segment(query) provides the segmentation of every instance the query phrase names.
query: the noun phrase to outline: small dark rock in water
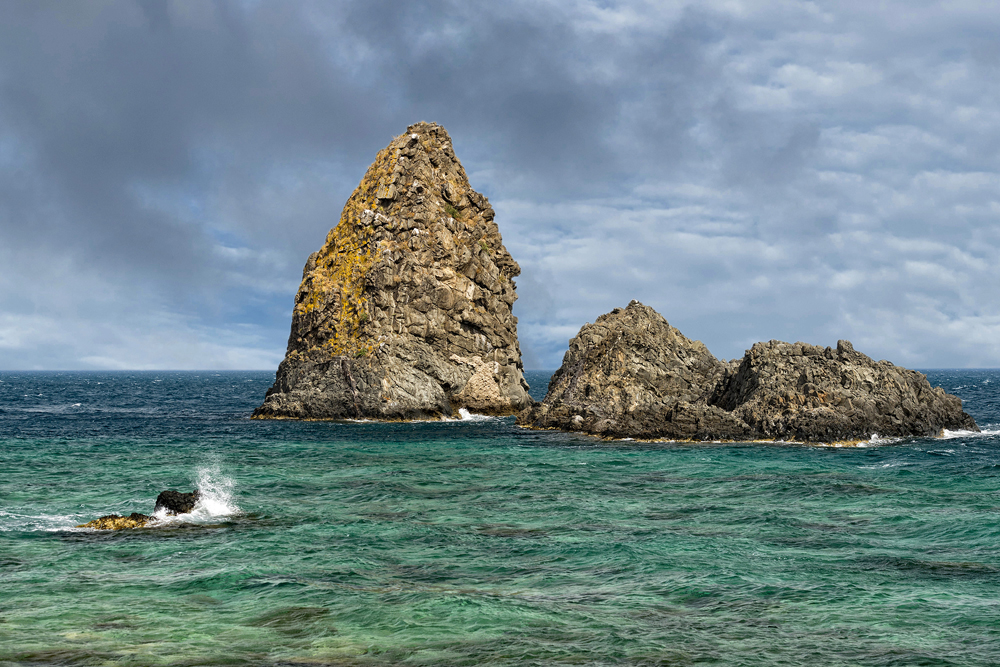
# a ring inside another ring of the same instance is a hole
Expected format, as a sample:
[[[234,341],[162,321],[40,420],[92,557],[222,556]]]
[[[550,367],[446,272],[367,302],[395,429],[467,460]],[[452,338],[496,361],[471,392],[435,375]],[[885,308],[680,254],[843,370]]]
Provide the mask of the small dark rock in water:
[[[190,493],[184,493],[173,490],[168,490],[160,493],[156,500],[154,508],[154,514],[162,509],[169,515],[189,513],[193,510],[200,496],[200,492],[196,490]],[[144,527],[151,523],[155,524],[156,517],[133,512],[130,516],[112,515],[107,515],[78,526],[104,530],[118,530]]]
[[[938,436],[943,429],[979,431],[972,417],[963,412],[960,399],[931,386],[923,374],[870,358],[855,351],[848,341],[839,341],[836,349],[776,341],[754,344],[741,361],[723,362],[715,358],[701,342],[687,339],[654,310],[633,300],[626,309],[616,309],[582,328],[571,342],[560,369],[553,375],[544,402],[519,413],[517,422],[523,426],[578,431],[613,438],[700,440],[738,440],[777,439],[822,442],[868,439],[872,436]]]
[[[101,530],[118,530],[145,527],[152,519],[152,517],[138,513],[133,513],[129,516],[113,515],[104,516],[84,524],[79,525],[76,527],[86,527]]]
[[[173,490],[168,490],[160,493],[156,500],[154,510],[154,514],[158,512],[162,509],[166,509],[168,515],[172,515],[190,513],[194,508],[200,496],[200,492],[196,490],[190,493],[184,493]]]

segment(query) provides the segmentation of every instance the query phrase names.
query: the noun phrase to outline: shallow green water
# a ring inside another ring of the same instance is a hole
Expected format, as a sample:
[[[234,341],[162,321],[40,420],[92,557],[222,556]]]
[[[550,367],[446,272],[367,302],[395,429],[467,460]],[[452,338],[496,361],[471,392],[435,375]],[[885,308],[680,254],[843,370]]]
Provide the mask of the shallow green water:
[[[519,430],[507,418],[412,424],[255,422],[246,418],[273,377],[268,374],[5,374],[0,379],[0,664],[139,665],[413,664],[426,665],[624,664],[629,665],[984,665],[1000,663],[1000,434],[923,439],[849,449],[780,445],[612,445],[574,435]],[[72,526],[110,512],[150,511],[160,489],[207,489],[208,502],[193,519],[153,529],[109,533]],[[1000,371],[933,373],[931,379],[964,397],[967,408],[987,430],[1000,423]],[[533,376],[534,392],[544,392],[544,377]]]

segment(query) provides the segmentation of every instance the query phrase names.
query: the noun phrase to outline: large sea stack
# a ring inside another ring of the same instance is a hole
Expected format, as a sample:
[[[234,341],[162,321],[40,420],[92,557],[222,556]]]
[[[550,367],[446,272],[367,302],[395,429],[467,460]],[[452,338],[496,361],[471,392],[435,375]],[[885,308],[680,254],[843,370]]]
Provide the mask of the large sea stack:
[[[488,199],[472,189],[444,128],[432,123],[417,123],[381,151],[345,205],[338,224],[329,232],[325,245],[308,258],[295,302],[286,356],[255,418],[343,418],[416,419],[454,414],[459,408],[494,415],[513,414],[532,404],[525,383],[512,306],[517,297],[513,280],[521,270],[504,246]]]
[[[931,386],[923,374],[868,357],[853,350],[851,343],[840,340],[836,348],[775,341],[754,344],[741,361],[723,362],[716,359],[701,342],[688,339],[651,308],[633,300],[624,310],[619,308],[584,326],[571,342],[560,369],[553,375],[544,402],[519,413],[518,423],[529,427],[573,430],[613,438],[704,440],[776,439],[821,442],[868,439],[872,436],[937,436],[943,429],[979,431],[972,417],[963,412],[960,399]]]

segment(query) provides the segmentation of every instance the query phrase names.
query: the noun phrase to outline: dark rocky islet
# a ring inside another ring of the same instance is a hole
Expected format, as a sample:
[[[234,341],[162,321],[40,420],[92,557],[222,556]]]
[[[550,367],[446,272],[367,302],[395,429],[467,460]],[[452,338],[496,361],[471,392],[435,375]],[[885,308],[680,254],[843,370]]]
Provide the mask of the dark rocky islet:
[[[77,527],[91,528],[101,530],[116,530],[140,528],[155,524],[157,520],[155,514],[164,511],[167,516],[189,513],[193,511],[201,495],[199,489],[189,493],[180,492],[175,490],[167,490],[160,493],[155,501],[153,516],[134,512],[127,516],[113,514],[100,517]]]
[[[944,429],[979,431],[972,417],[963,411],[960,399],[930,385],[922,373],[872,359],[854,350],[850,342],[839,341],[836,348],[773,341],[754,344],[741,360],[727,362],[716,359],[701,342],[688,339],[651,308],[633,300],[625,309],[618,308],[583,327],[571,342],[560,369],[553,375],[544,401],[519,413],[518,424],[535,428],[555,428],[614,438],[693,440],[789,440],[823,442],[868,439],[873,436],[938,436]]]

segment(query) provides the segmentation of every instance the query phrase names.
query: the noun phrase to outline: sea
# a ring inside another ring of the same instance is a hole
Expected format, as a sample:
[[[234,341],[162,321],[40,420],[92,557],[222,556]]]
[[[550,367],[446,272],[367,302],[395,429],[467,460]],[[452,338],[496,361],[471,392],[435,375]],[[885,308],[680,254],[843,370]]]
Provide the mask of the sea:
[[[873,439],[855,447],[782,443],[641,443],[518,428],[511,419],[462,414],[451,420],[408,423],[251,421],[274,375],[263,372],[0,372],[0,665],[144,666],[151,665],[797,665],[1000,665],[1000,370],[934,370],[928,379],[960,397],[983,431],[946,433],[942,438]],[[77,526],[105,514],[151,513],[159,491],[198,489],[203,497],[194,513],[138,530],[98,531]],[[527,373],[534,397],[543,397],[550,373]]]

